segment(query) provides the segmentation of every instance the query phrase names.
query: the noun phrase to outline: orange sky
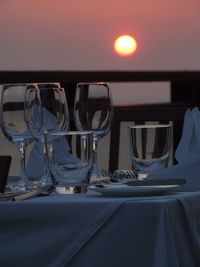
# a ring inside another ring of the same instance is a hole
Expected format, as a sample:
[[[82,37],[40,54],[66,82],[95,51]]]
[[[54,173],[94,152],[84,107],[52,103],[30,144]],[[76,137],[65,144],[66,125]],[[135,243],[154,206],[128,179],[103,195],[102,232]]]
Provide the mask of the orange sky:
[[[75,0],[71,1],[61,0],[4,0],[0,2],[0,32],[1,36],[0,55],[0,69],[98,69],[125,69],[129,70],[158,69],[200,69],[199,51],[200,43],[200,28],[199,24],[200,4],[199,0],[124,0],[120,2],[115,0]],[[131,57],[125,59],[118,56],[113,50],[113,43],[115,38],[121,34],[131,34],[137,39],[138,45],[137,52]]]
[[[0,70],[200,70],[200,56],[199,52],[200,42],[200,25],[199,21],[200,7],[200,0],[125,0],[121,1],[111,0],[0,0]],[[124,84],[112,84],[114,103],[126,103],[145,102],[151,100],[164,101],[169,98],[168,84],[157,84],[151,83],[147,85],[131,83],[126,85],[126,93],[121,94],[121,89],[125,88]],[[122,34],[129,34],[135,37],[138,45],[137,50],[131,57],[121,57],[114,52],[113,45],[115,38]],[[145,92],[143,97],[142,91]]]

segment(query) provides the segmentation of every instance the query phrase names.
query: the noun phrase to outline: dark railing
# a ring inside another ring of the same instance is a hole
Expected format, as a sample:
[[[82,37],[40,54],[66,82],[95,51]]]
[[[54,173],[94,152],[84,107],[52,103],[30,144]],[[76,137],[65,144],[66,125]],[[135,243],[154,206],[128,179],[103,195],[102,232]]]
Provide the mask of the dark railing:
[[[170,120],[174,121],[174,147],[176,147],[179,141],[181,135],[183,118],[186,108],[194,106],[200,106],[200,71],[0,71],[0,83],[34,82],[60,82],[64,88],[66,88],[67,97],[69,108],[73,107],[76,82],[103,81],[116,83],[121,82],[169,82],[170,86],[171,102],[167,104],[158,104],[123,106],[115,106],[114,113],[114,122],[111,130],[110,153],[109,168],[112,170],[117,169],[118,165],[119,152],[120,124],[123,121],[135,121],[154,120],[163,121]]]
[[[190,82],[200,82],[200,71],[0,71],[0,82],[33,82],[37,80],[43,82],[52,81],[61,81],[65,83],[83,82],[90,81],[98,81],[121,82],[140,82],[161,81],[165,81]]]

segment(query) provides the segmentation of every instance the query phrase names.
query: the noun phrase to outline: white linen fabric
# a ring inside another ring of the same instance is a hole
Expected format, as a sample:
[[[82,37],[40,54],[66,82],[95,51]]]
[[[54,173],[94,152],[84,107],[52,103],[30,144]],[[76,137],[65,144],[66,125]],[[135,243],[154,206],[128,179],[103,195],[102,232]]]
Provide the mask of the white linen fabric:
[[[200,154],[200,113],[199,109],[196,107],[192,110],[187,110],[184,117],[184,122],[182,136],[179,144],[175,153],[175,157],[176,159],[179,163],[183,162],[187,162],[189,160],[197,158]]]
[[[149,179],[166,178],[184,178],[188,184],[200,185],[200,113],[199,109],[196,107],[191,110],[187,110],[184,117],[184,122],[182,136],[179,144],[175,153],[175,157],[178,163],[168,168],[158,171],[153,172],[147,176]]]

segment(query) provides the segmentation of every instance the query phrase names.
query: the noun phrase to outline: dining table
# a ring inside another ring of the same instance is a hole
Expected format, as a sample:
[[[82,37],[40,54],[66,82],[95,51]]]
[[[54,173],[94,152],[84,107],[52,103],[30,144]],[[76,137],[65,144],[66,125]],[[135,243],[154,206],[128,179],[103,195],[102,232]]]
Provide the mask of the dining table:
[[[90,188],[87,193],[67,194],[58,194],[54,192],[46,196],[40,196],[19,201],[7,200],[0,201],[0,267],[6,267],[87,267],[158,267],[200,267],[200,191],[192,191],[170,190],[158,195],[108,196]]]

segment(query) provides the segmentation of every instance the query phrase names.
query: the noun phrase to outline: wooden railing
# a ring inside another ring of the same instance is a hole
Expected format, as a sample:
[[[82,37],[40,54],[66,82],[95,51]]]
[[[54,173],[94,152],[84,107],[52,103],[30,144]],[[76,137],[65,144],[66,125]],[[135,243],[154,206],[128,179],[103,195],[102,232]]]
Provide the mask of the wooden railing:
[[[90,81],[98,81],[121,82],[143,82],[158,81],[162,81],[193,82],[200,82],[200,71],[0,71],[0,82],[30,82],[39,81],[43,82],[52,81],[61,81],[65,83],[71,83],[83,81],[83,82]]]

